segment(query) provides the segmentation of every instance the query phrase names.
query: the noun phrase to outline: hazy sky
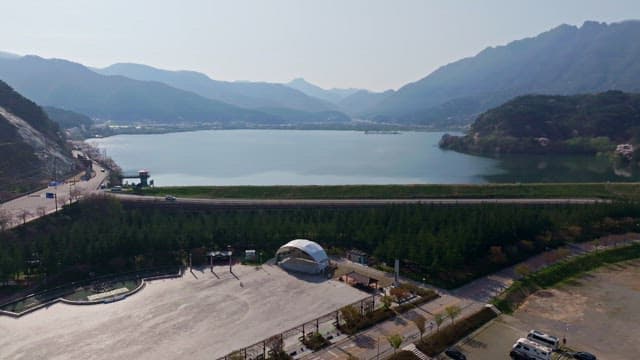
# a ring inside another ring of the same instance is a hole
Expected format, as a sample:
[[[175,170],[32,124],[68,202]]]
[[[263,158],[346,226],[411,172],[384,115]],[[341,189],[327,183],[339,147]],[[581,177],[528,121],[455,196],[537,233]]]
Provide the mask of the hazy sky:
[[[302,77],[324,87],[360,87],[378,90],[398,87],[421,78],[440,66],[463,57],[471,56],[488,46],[500,45],[516,39],[533,36],[563,23],[579,24],[588,19],[609,22],[640,18],[640,0],[386,0],[233,0],[225,1],[203,0],[138,0],[18,1],[0,0],[0,50],[68,59],[88,65],[101,67],[117,62],[138,62],[169,69],[185,69],[201,71],[216,79],[285,82],[295,77]]]

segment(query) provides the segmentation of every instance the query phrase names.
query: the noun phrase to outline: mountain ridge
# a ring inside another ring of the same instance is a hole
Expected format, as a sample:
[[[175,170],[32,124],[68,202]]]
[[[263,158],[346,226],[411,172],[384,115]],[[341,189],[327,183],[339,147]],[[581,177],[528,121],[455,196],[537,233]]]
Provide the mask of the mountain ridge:
[[[628,21],[608,24],[588,21],[581,26],[561,25],[536,36],[513,41],[505,45],[486,48],[474,56],[464,58],[441,67],[421,79],[403,86],[394,94],[366,111],[366,117],[389,121],[430,123],[439,122],[465,124],[482,112],[520,95],[531,93],[568,95],[589,92],[598,92],[615,89],[634,92],[640,90],[640,48],[635,40],[640,36],[640,21]],[[463,103],[465,108],[447,106],[451,103]]]
[[[203,73],[187,70],[172,71],[153,67],[148,65],[132,63],[117,63],[101,69],[94,69],[99,73],[105,75],[118,75],[142,81],[157,81],[185,91],[189,91],[204,97],[249,109],[272,108],[286,108],[310,112],[316,112],[338,110],[331,104],[309,96],[304,93],[281,84],[261,82],[231,82],[215,80]]]
[[[165,123],[188,122],[215,123],[242,122],[251,122],[259,124],[278,123],[278,117],[254,110],[244,109],[218,101],[205,98],[194,93],[174,88],[163,83],[130,79],[120,75],[108,76],[99,74],[80,64],[62,59],[45,59],[37,56],[29,55],[14,59],[0,59],[0,77],[21,93],[41,104],[62,108],[88,115],[93,118],[123,122],[144,122]]]

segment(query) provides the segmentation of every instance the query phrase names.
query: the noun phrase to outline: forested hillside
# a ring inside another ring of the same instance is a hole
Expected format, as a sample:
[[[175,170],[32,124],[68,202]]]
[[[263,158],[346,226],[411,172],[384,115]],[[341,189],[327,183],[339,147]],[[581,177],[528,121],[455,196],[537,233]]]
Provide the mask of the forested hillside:
[[[51,120],[59,125],[62,129],[68,129],[76,127],[90,127],[93,123],[92,119],[85,115],[75,112],[54,107],[47,106],[42,108]]]
[[[0,201],[17,193],[21,193],[32,189],[51,180],[53,176],[54,164],[59,176],[69,173],[73,169],[73,164],[63,136],[55,123],[50,120],[42,109],[34,103],[20,95],[5,83],[0,80]]]
[[[0,235],[0,279],[25,270],[25,261],[36,254],[44,272],[51,275],[73,270],[104,272],[179,263],[190,251],[196,263],[205,263],[204,254],[207,249],[224,249],[229,243],[237,250],[256,249],[270,256],[283,244],[294,238],[307,238],[318,242],[330,250],[358,248],[391,265],[396,257],[401,259],[403,273],[444,286],[452,286],[506,266],[549,248],[573,241],[582,241],[604,234],[637,230],[640,205],[619,203],[576,206],[529,207],[514,205],[488,205],[459,207],[397,206],[363,209],[236,210],[215,210],[192,212],[151,207],[147,208],[127,209],[115,199],[93,199],[84,201],[59,215],[41,219],[20,229]]]
[[[640,144],[640,95],[623,93],[619,91],[611,91],[593,95],[557,96],[531,95],[519,97],[481,115],[471,126],[468,135],[461,137],[445,135],[440,143],[443,148],[475,153],[593,153],[611,151],[620,143]]]

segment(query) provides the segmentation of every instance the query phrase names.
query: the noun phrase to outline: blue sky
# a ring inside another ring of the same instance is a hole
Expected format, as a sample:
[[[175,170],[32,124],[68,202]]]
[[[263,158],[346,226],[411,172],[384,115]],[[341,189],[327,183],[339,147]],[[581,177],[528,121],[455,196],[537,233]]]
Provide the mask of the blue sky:
[[[138,62],[169,69],[189,69],[203,72],[216,79],[285,82],[295,77],[302,77],[324,87],[358,87],[379,90],[398,87],[423,77],[438,67],[461,58],[474,55],[486,47],[505,44],[513,40],[533,36],[563,23],[579,25],[586,20],[609,22],[640,18],[640,1],[636,0],[465,0],[394,0],[232,0],[138,1],[108,0],[1,1],[2,19],[0,23],[0,50],[74,60],[90,66],[105,66],[117,62]]]

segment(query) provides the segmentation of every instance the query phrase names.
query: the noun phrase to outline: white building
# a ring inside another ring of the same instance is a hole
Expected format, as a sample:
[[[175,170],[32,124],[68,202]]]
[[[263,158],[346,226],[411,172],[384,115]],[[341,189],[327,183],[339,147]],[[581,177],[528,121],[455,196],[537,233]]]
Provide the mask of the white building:
[[[313,274],[318,274],[324,272],[329,265],[329,260],[327,255],[323,248],[318,244],[312,241],[303,239],[297,239],[291,241],[279,248],[276,254],[276,264],[280,265],[283,269],[291,271]]]

